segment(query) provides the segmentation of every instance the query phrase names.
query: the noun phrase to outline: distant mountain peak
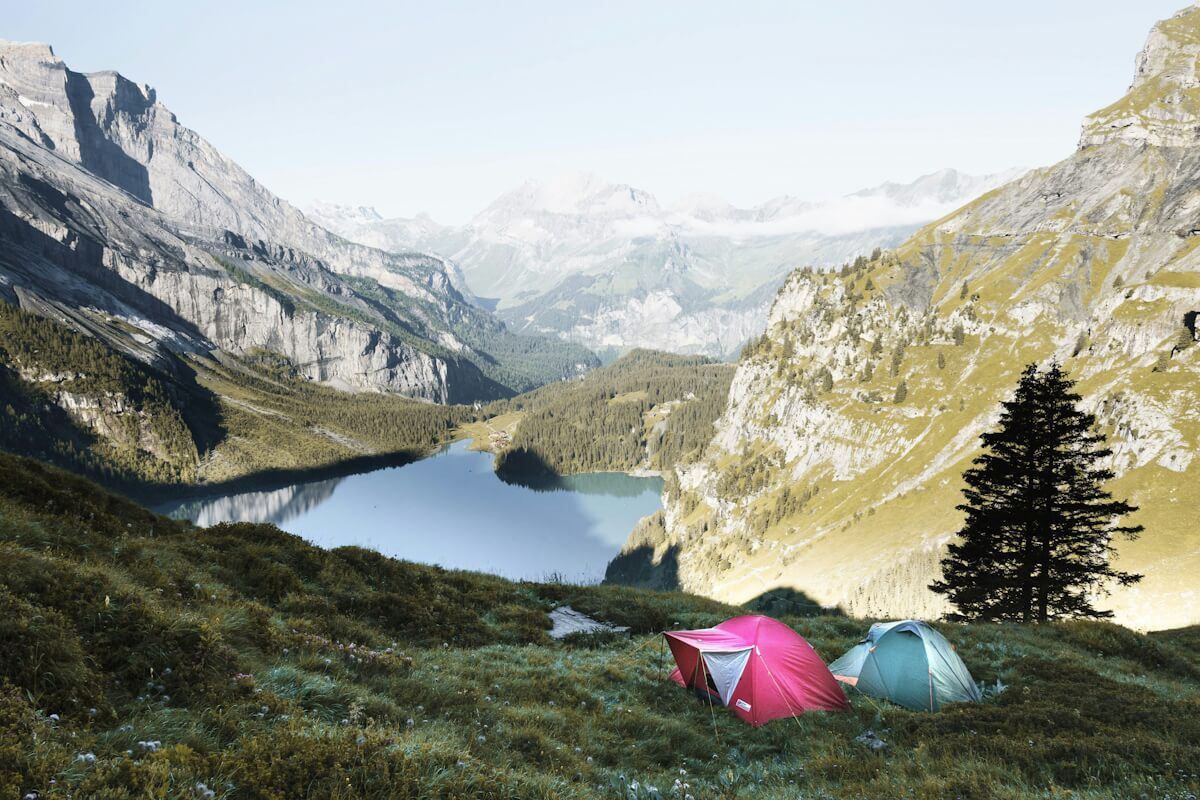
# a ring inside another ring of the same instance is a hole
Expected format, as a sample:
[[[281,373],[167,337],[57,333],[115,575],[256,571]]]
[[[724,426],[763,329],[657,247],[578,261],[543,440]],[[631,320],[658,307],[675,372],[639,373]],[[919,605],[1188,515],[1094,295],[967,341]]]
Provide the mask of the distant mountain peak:
[[[357,206],[332,203],[317,202],[303,209],[306,216],[333,231],[340,232],[340,227],[363,225],[383,220],[384,218],[375,207],[362,205]],[[336,220],[336,224],[326,224]]]
[[[909,183],[886,182],[870,188],[861,190],[848,196],[854,198],[866,198],[875,197],[886,198],[900,206],[909,207],[925,204],[952,204],[957,207],[967,198],[978,195],[1016,179],[1026,172],[1027,168],[1014,168],[984,175],[971,175],[952,168],[945,168],[920,176]]]
[[[528,180],[516,189],[502,195],[475,218],[476,224],[484,226],[532,214],[544,214],[566,216],[599,215],[612,217],[633,216],[660,211],[657,200],[649,193],[628,185],[607,183],[591,172],[561,174],[544,180]]]

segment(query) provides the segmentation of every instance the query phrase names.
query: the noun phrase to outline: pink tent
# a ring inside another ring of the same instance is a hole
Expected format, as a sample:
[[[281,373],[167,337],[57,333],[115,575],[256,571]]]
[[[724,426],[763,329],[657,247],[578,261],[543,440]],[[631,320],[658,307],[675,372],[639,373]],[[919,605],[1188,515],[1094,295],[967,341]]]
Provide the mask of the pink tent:
[[[845,695],[821,658],[806,640],[786,625],[765,616],[740,616],[708,629],[663,633],[678,666],[670,678],[682,686],[706,693],[713,701],[732,708],[744,721],[757,726],[772,720],[814,710],[847,710],[849,706]]]

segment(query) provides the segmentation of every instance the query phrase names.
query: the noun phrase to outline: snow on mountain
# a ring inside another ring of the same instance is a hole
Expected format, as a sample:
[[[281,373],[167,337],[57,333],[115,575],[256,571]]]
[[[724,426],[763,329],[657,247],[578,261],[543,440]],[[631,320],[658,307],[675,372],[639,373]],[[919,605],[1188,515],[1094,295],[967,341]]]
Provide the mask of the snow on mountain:
[[[899,242],[921,226],[1021,174],[1021,169],[977,177],[947,168],[904,184],[888,183],[821,202],[780,196],[752,208],[738,208],[714,194],[692,194],[664,207],[652,194],[628,185],[607,183],[592,174],[563,175],[543,182],[529,181],[496,199],[463,227],[440,226],[428,217],[380,219],[369,209],[322,206],[309,210],[310,216],[343,236],[378,248],[437,253],[459,268],[475,295],[494,299],[502,317],[517,329],[560,335],[601,351],[648,347],[721,356],[732,354],[765,323],[768,300],[785,274],[800,264],[826,266]]]

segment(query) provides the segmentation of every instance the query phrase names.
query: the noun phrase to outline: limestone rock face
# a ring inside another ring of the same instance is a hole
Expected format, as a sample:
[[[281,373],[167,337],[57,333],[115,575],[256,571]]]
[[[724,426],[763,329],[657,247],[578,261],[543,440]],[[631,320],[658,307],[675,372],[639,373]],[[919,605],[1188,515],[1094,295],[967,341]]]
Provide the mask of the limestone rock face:
[[[1089,118],[1080,150],[1057,165],[1034,171],[937,221],[877,260],[831,273],[794,271],[772,304],[765,337],[749,346],[732,383],[728,406],[703,457],[672,476],[661,530],[640,531],[626,550],[652,554],[688,590],[740,602],[777,590],[798,590],[818,604],[876,616],[937,615],[946,609],[928,589],[945,546],[961,525],[961,474],[978,453],[980,433],[995,426],[999,402],[1009,396],[1025,363],[1057,360],[1065,366],[1112,446],[1113,492],[1141,507],[1133,518],[1147,529],[1137,541],[1117,540],[1121,567],[1145,575],[1144,582],[1098,601],[1125,624],[1152,629],[1200,622],[1200,597],[1194,577],[1200,567],[1200,541],[1191,515],[1200,500],[1200,354],[1195,325],[1200,303],[1200,142],[1193,138],[1200,121],[1176,95],[1190,97],[1200,48],[1200,11],[1194,8],[1155,27],[1127,98]],[[1138,108],[1135,125],[1115,126],[1117,108]]]
[[[319,226],[269,192],[159,103],[154,90],[109,71],[85,75],[69,70],[47,45],[0,42],[0,233],[0,295],[13,302],[23,289],[25,301],[144,360],[166,364],[154,351],[275,351],[287,357],[309,378],[352,390],[390,391],[439,403],[494,398],[590,366],[588,354],[568,354],[559,373],[531,375],[505,373],[488,347],[538,351],[537,343],[514,344],[512,335],[456,287],[463,282],[441,258],[413,252],[386,252],[347,241]]]

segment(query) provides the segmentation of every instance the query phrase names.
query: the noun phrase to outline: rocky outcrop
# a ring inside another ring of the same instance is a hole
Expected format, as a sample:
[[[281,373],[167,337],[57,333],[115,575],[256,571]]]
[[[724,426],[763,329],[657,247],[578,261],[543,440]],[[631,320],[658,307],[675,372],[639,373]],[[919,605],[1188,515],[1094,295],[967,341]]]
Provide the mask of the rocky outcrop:
[[[1103,600],[1124,624],[1158,629],[1200,621],[1200,596],[1194,586],[1200,551],[1189,509],[1196,504],[1200,439],[1200,348],[1186,322],[1200,290],[1195,211],[1200,207],[1200,143],[1184,134],[1200,129],[1200,117],[1174,96],[1192,80],[1200,37],[1200,10],[1192,9],[1157,26],[1139,61],[1134,85],[1124,100],[1090,118],[1078,152],[1053,167],[1036,170],[927,227],[895,250],[834,272],[800,270],[790,275],[772,306],[765,337],[749,346],[732,384],[728,406],[701,461],[677,470],[659,532],[640,531],[628,548],[677,574],[681,588],[739,602],[779,589],[798,589],[821,604],[877,616],[939,615],[945,608],[925,587],[936,575],[941,551],[961,525],[961,476],[1026,362],[1063,362],[1112,445],[1113,490],[1141,507],[1134,519],[1147,529],[1137,541],[1118,541],[1121,567],[1147,576],[1142,583]],[[1136,126],[1113,126],[1117,108],[1138,109]]]
[[[1080,145],[1086,147],[1120,141],[1133,144],[1148,144],[1158,147],[1186,147],[1200,144],[1200,133],[1195,122],[1200,116],[1200,103],[1195,90],[1200,87],[1200,44],[1195,35],[1194,9],[1189,8],[1155,25],[1136,60],[1134,80],[1128,92],[1122,99],[1085,119]]]

